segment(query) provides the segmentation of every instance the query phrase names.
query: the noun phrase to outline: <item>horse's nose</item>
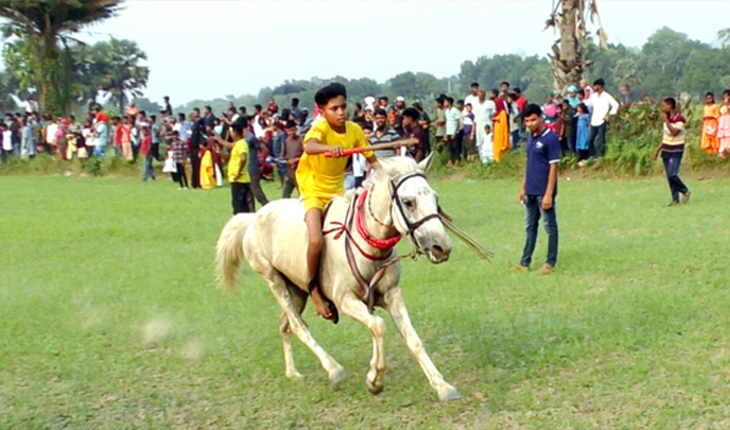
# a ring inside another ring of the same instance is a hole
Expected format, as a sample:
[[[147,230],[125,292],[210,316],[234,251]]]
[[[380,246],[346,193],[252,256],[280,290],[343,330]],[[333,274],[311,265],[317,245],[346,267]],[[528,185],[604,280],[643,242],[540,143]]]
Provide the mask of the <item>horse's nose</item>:
[[[439,244],[434,244],[427,249],[428,255],[432,262],[436,263],[440,263],[448,260],[451,252],[451,247]]]

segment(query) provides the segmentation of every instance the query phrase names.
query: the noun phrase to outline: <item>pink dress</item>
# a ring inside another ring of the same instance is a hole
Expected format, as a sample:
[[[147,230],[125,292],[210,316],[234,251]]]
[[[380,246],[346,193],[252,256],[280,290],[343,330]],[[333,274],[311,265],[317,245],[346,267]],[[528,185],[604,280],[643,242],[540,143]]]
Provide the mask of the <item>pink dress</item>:
[[[723,105],[720,110],[720,117],[718,123],[718,128],[717,135],[719,142],[719,153],[725,155],[730,149],[730,107]]]

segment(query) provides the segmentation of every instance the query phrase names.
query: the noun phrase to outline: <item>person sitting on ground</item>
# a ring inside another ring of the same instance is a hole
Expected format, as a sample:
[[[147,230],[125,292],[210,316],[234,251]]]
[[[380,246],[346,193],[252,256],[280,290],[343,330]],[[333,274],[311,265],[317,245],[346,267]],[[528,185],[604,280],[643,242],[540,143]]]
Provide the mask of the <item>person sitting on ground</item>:
[[[310,279],[309,290],[316,312],[325,318],[337,321],[337,311],[325,297],[320,287],[318,271],[323,244],[322,225],[322,213],[331,200],[344,192],[344,179],[347,160],[344,156],[344,149],[365,148],[370,146],[361,128],[356,124],[347,120],[347,91],[343,84],[333,83],[318,90],[315,96],[315,101],[323,113],[324,120],[315,123],[305,136],[303,142],[304,153],[301,158],[297,169],[296,176],[304,207],[309,239],[307,254],[308,267]],[[379,168],[379,164],[372,151],[363,152],[371,168]],[[332,157],[328,158],[324,153],[330,153]]]

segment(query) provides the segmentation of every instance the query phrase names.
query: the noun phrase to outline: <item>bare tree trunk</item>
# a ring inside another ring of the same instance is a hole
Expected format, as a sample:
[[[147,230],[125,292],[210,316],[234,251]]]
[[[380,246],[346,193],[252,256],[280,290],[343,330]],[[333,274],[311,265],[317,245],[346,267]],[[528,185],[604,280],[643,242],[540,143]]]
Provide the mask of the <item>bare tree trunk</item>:
[[[578,84],[586,69],[593,63],[583,57],[583,45],[586,39],[586,20],[588,16],[598,15],[594,0],[559,0],[559,4],[554,9],[547,26],[556,28],[561,37],[554,43],[550,57],[553,71],[553,88],[556,94],[565,96],[569,86]],[[605,33],[599,28],[600,45],[605,46]]]

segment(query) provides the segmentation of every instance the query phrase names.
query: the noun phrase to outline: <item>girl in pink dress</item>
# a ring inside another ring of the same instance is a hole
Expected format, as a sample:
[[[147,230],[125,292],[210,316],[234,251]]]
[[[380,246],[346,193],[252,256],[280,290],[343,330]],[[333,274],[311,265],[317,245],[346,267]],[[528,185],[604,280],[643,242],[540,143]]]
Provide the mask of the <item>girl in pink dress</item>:
[[[725,90],[723,93],[723,102],[720,111],[720,117],[718,123],[717,137],[719,141],[719,153],[720,157],[725,158],[730,147],[730,90]]]

